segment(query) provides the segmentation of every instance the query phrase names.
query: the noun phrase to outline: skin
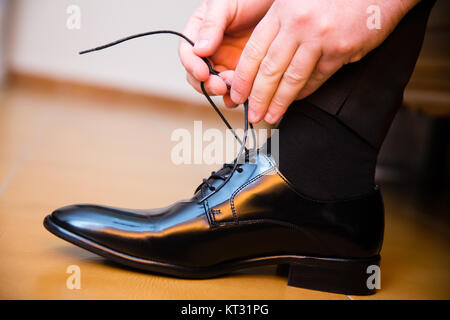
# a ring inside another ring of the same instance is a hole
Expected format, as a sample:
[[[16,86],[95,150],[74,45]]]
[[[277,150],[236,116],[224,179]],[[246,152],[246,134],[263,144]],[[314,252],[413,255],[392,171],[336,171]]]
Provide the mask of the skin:
[[[384,41],[407,12],[417,4],[420,0],[313,0],[277,0],[273,1],[259,0],[205,0],[190,18],[183,32],[195,42],[194,48],[182,40],[179,49],[180,59],[187,72],[187,81],[200,93],[200,81],[204,81],[208,92],[213,95],[222,95],[226,106],[234,107],[249,98],[249,121],[255,124],[263,119],[270,124],[277,123],[294,100],[303,99],[313,93],[330,77],[345,64],[358,61]],[[381,14],[381,29],[369,29],[366,24],[369,14],[366,10],[371,5],[379,6]],[[199,57],[209,57],[216,70],[221,72],[220,76],[210,76],[206,65]],[[227,91],[226,84],[231,85],[231,91]]]

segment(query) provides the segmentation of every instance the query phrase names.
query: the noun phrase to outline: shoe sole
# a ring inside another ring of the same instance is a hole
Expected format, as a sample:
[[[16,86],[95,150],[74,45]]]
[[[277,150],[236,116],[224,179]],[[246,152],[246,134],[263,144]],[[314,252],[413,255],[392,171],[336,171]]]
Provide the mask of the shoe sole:
[[[227,262],[208,267],[189,267],[159,262],[132,256],[114,250],[69,231],[55,223],[49,214],[44,221],[44,227],[53,234],[69,242],[114,262],[137,269],[180,278],[197,279],[207,279],[222,276],[238,270],[254,267],[269,265],[278,265],[278,274],[288,276],[288,286],[349,295],[370,295],[377,291],[372,285],[373,271],[369,272],[373,266],[379,267],[380,255],[371,258],[357,259],[329,258],[293,255],[282,255],[258,257]]]

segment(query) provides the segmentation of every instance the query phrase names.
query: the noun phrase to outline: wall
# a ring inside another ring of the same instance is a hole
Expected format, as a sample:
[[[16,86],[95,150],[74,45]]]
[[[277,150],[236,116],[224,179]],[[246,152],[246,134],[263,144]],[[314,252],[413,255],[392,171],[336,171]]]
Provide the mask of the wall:
[[[172,0],[157,1],[147,0],[57,0],[13,0],[8,13],[11,22],[9,38],[9,68],[14,71],[32,73],[65,79],[69,79],[120,88],[140,92],[154,93],[197,101],[204,99],[186,83],[184,70],[177,56],[178,39],[172,36],[159,35],[148,38],[138,39],[108,50],[80,57],[77,52],[129,35],[157,29],[170,29],[182,31],[189,16],[201,1],[195,0],[188,1]],[[81,10],[81,29],[70,30],[65,26],[69,16],[66,12],[67,6],[78,5]]]

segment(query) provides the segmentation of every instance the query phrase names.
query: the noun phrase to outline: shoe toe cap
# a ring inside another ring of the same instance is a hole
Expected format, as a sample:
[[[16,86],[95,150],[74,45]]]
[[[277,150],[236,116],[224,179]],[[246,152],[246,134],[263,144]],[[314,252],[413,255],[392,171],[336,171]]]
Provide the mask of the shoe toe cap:
[[[102,214],[94,206],[90,205],[70,205],[58,209],[53,212],[50,216],[53,222],[57,224],[57,225],[75,233],[82,232],[83,230],[97,228],[103,224],[109,219],[108,215]]]
[[[49,219],[60,228],[73,234],[106,246],[113,249],[119,249],[123,250],[123,245],[128,243],[135,238],[136,234],[149,227],[145,217],[136,215],[132,213],[115,208],[86,204],[77,204],[63,207],[56,210],[49,216]]]

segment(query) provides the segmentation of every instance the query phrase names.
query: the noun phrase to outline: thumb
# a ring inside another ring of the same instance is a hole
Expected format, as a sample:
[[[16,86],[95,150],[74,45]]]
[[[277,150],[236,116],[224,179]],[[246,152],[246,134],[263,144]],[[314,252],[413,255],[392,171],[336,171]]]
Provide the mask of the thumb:
[[[206,4],[207,7],[205,11],[202,23],[198,32],[197,40],[194,46],[194,53],[203,57],[211,56],[217,49],[222,41],[224,33],[228,23],[228,18],[231,4],[235,1],[223,0],[208,0]]]

